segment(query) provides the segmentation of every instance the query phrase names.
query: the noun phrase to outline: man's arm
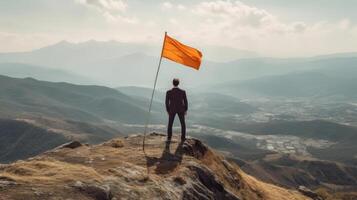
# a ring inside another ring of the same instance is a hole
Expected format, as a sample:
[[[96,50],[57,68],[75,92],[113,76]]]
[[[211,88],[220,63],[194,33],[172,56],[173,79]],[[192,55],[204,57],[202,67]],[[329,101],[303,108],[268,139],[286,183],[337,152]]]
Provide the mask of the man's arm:
[[[167,90],[165,103],[166,107],[166,110],[169,114],[169,104],[170,106],[169,97],[169,90],[168,92]]]
[[[188,108],[188,103],[186,93],[184,90],[184,100],[183,98],[185,108],[185,112],[187,112]]]

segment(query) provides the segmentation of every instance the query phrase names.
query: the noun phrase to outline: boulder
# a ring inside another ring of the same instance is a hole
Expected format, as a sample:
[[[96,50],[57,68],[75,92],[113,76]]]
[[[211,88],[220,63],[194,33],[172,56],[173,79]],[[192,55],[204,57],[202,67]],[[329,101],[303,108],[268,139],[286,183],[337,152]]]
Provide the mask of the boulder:
[[[311,190],[308,188],[304,186],[299,186],[298,189],[298,191],[304,195],[313,199],[314,200],[324,200],[324,198],[323,198],[316,193]]]
[[[113,196],[109,185],[104,185],[90,184],[84,183],[80,181],[78,181],[72,186],[81,192],[82,192],[95,199],[96,200],[112,200]]]
[[[208,147],[201,142],[201,141],[197,139],[191,138],[192,139],[188,139],[184,142],[182,147],[185,154],[189,155],[198,159],[199,159],[203,158],[207,151],[208,151]]]
[[[72,141],[67,143],[66,143],[58,147],[57,149],[62,149],[67,148],[74,149],[82,146],[82,144],[80,142],[76,141]]]
[[[103,144],[103,145],[108,146],[115,148],[119,148],[124,147],[123,141],[120,139],[112,139],[114,140],[110,140],[110,141]]]

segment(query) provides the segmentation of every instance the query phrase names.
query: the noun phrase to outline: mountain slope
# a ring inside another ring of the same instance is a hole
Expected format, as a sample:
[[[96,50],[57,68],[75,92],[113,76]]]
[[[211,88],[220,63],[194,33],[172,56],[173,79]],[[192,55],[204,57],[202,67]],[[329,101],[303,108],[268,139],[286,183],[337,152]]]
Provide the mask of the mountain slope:
[[[86,86],[63,83],[57,83],[40,81],[30,78],[22,79],[12,78],[4,76],[0,76],[0,101],[3,106],[0,109],[0,116],[8,118],[22,117],[27,116],[44,116],[63,119],[70,119],[78,121],[93,122],[99,122],[105,120],[110,120],[125,123],[139,123],[144,122],[146,111],[146,102],[138,101],[113,89],[100,86]],[[153,120],[156,119],[154,115]]]
[[[275,184],[290,188],[295,188],[301,185],[312,188],[326,187],[332,189],[330,190],[341,189],[350,190],[357,187],[357,167],[350,165],[350,166],[339,163],[309,158],[301,157],[294,155],[285,155],[274,154],[267,156],[263,159],[252,162],[248,162],[240,166],[246,172],[260,178],[262,180]]]
[[[37,127],[25,122],[14,120],[0,119],[0,163],[9,162],[19,159],[22,159],[37,155],[47,150],[69,141],[64,135],[38,127]]]
[[[141,151],[142,137],[138,136],[132,136],[125,139],[117,139],[95,146],[81,146],[74,143],[46,153],[26,161],[21,161],[8,165],[0,166],[0,185],[2,189],[2,197],[6,199],[36,198],[49,199],[61,199],[72,198],[80,200],[89,199],[105,200],[110,199],[221,199],[268,199],[295,200],[310,199],[297,192],[261,182],[243,172],[236,166],[229,162],[196,139],[188,139],[182,146],[174,141],[171,145],[172,150],[166,147],[163,142],[164,136],[153,134],[147,138],[146,155]]]
[[[84,143],[96,144],[121,135],[122,133],[112,127],[101,124],[80,122],[77,121],[54,119],[42,117],[41,118],[23,119],[0,119],[0,163],[6,163],[15,161],[21,159],[25,159],[39,154],[71,140],[77,140]]]

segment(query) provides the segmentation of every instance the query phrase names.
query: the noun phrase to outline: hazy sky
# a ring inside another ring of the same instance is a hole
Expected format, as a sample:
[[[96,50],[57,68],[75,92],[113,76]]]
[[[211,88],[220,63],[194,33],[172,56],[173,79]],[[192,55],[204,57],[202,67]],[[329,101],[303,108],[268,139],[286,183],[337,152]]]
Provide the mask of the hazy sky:
[[[190,44],[198,46],[211,45],[227,46],[247,50],[255,51],[263,55],[284,57],[289,56],[309,56],[313,55],[340,52],[357,51],[357,0],[242,0],[238,1],[202,0],[46,0],[0,0],[0,52],[23,51],[41,47],[63,40],[78,42],[92,39],[99,40],[116,40],[126,42],[134,42],[155,44],[160,45],[164,30],[167,30],[170,34]]]

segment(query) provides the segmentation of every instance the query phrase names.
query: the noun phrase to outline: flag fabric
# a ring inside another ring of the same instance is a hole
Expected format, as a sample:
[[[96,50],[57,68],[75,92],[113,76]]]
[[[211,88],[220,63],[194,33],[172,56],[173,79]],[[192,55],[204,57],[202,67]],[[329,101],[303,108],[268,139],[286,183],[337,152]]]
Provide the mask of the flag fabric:
[[[162,57],[166,58],[170,60],[193,68],[197,70],[199,70],[201,64],[202,54],[199,50],[183,44],[176,40],[176,39],[172,38],[167,35],[165,35],[164,44],[163,46]]]

